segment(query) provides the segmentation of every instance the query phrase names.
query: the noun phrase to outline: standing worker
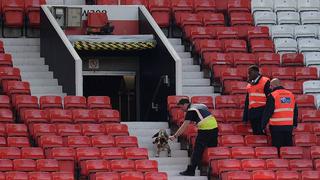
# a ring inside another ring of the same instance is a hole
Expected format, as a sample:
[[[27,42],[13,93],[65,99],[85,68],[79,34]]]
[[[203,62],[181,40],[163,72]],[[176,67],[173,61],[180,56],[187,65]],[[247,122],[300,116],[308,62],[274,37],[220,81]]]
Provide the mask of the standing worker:
[[[183,105],[183,110],[187,112],[185,118],[185,120],[181,127],[178,129],[174,135],[169,137],[170,140],[173,140],[177,138],[186,130],[188,126],[191,121],[197,123],[198,130],[198,134],[196,138],[194,149],[191,159],[191,165],[188,166],[186,170],[180,173],[181,175],[190,176],[194,176],[196,167],[201,165],[201,161],[203,153],[206,147],[216,147],[218,142],[218,125],[216,120],[211,114],[206,105],[202,104],[191,104],[188,99],[181,99],[177,105]]]
[[[263,115],[262,124],[262,129],[264,129],[269,122],[269,127],[271,135],[272,141],[272,145],[278,148],[278,150],[283,146],[293,146],[292,139],[292,135],[293,127],[296,128],[297,126],[298,110],[293,93],[283,88],[280,84],[280,80],[276,78],[271,81],[270,85],[272,89],[272,93],[268,97],[265,110]]]
[[[253,134],[258,135],[264,134],[261,128],[261,121],[264,110],[266,103],[266,98],[270,92],[270,79],[259,74],[259,68],[255,65],[253,65],[248,68],[248,79],[249,83],[247,86],[247,94],[245,102],[245,106],[243,116],[243,122],[246,123],[250,120],[251,125],[253,132]]]

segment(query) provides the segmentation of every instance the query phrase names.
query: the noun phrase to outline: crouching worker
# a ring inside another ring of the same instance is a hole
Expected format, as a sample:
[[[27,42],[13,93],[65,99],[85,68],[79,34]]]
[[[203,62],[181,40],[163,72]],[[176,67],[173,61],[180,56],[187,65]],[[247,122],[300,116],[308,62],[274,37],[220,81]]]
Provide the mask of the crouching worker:
[[[187,128],[191,121],[197,123],[198,130],[198,134],[196,138],[194,149],[191,159],[191,163],[186,170],[180,173],[181,175],[190,176],[194,176],[196,167],[201,165],[202,156],[204,151],[206,147],[216,147],[218,142],[218,125],[216,120],[211,114],[206,105],[202,104],[191,104],[188,99],[181,99],[177,104],[183,106],[183,110],[187,112],[185,118],[185,120],[181,127],[178,129],[174,135],[169,137],[170,140],[173,140],[180,136]]]

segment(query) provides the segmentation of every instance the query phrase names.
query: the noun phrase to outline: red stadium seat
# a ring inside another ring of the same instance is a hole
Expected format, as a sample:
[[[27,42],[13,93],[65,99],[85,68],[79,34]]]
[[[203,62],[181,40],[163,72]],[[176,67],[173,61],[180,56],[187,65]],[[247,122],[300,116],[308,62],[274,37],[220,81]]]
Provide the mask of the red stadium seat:
[[[69,172],[53,172],[51,173],[52,177],[52,180],[74,180],[74,176],[73,173]]]
[[[49,119],[51,123],[73,123],[72,111],[71,110],[55,109],[49,109],[48,114],[49,112]]]
[[[313,126],[313,131],[316,135],[320,135],[320,124],[318,123],[314,123]]]
[[[274,51],[274,45],[272,40],[258,39],[251,39],[250,42],[251,47],[251,51],[252,53],[265,52],[273,53]]]
[[[241,135],[248,135],[252,134],[252,129],[250,125],[248,124],[238,123],[240,124],[233,124],[234,133]]]
[[[4,93],[8,95],[19,94],[25,94],[30,95],[31,93],[30,86],[29,82],[19,81],[13,81],[9,80],[11,81],[4,81],[2,84],[3,89]]]
[[[98,122],[101,123],[116,123],[120,122],[120,114],[118,110],[107,109],[104,109],[100,110],[96,110],[96,117]]]
[[[295,71],[296,80],[298,81],[303,80],[317,80],[318,78],[318,72],[316,67],[297,67]]]
[[[65,109],[80,108],[85,108],[83,109],[87,108],[86,102],[86,98],[82,96],[65,96],[64,99],[64,107]]]
[[[295,133],[293,134],[306,133],[313,133],[313,127],[312,123],[298,123],[300,124],[296,127],[298,128],[295,128],[293,132]]]
[[[91,147],[80,147],[82,148],[77,148],[76,151],[76,158],[78,162],[85,160],[89,160],[100,159],[101,155],[100,150],[99,148]]]
[[[109,162],[105,160],[86,160],[88,161],[84,161],[81,165],[81,174],[87,176],[91,173],[100,172],[104,172],[109,171],[110,167]]]
[[[0,147],[0,155],[1,159],[20,159],[21,157],[21,150],[19,148],[15,147]]]
[[[184,28],[188,26],[201,26],[202,24],[202,19],[200,15],[187,13],[182,13],[178,16],[175,16],[180,18],[178,19],[176,19],[176,24],[182,28]]]
[[[313,95],[310,95],[304,94],[302,95],[297,95],[295,96],[296,104],[297,104],[299,108],[307,108],[314,109],[316,108],[315,104],[315,100]]]
[[[144,176],[142,172],[132,171],[127,171],[129,172],[124,172],[120,173],[120,176],[121,180],[144,180]]]
[[[225,26],[225,19],[223,14],[221,13],[202,13],[200,14],[203,18],[203,22],[204,26],[215,26],[213,27],[218,26]],[[215,2],[213,1],[207,1],[210,2]]]
[[[1,53],[0,56],[0,66],[5,66],[12,67],[13,63],[12,62],[12,58],[11,54],[7,54]]]
[[[114,136],[127,136],[129,135],[128,126],[125,124],[105,124],[106,134]]]
[[[274,78],[278,78],[284,80],[295,80],[295,68],[289,67],[281,67],[279,68],[272,68],[272,77]]]
[[[16,159],[14,160],[13,161],[13,167],[14,171],[24,171],[28,172],[35,171],[36,169],[36,162],[34,160],[28,159]]]
[[[73,148],[82,147],[87,147],[91,146],[91,141],[89,137],[85,136],[68,136],[67,139],[67,143],[68,147],[75,147]]]
[[[320,122],[320,111],[318,110],[312,110],[306,109],[308,110],[303,110],[298,112],[301,113],[302,121],[303,122]]]
[[[233,58],[231,54],[221,53],[209,52],[211,53],[204,53],[203,58],[203,65],[204,67],[208,67],[212,68],[212,66],[214,66],[221,65],[219,66],[226,65],[224,66],[232,65],[233,63]],[[214,78],[216,79],[221,77],[221,74],[220,77],[218,73],[214,71],[213,73],[215,77]]]
[[[253,171],[252,174],[252,180],[271,180],[276,178],[275,172],[268,170],[256,170],[258,171]]]
[[[112,147],[108,147],[110,148],[101,148],[101,158],[108,160],[114,160],[125,159],[125,152],[124,148]]]
[[[212,32],[210,28],[203,27],[197,26],[188,26],[184,28],[185,36],[185,38],[191,41],[195,42],[196,40],[203,39],[208,39],[212,38]]]
[[[52,172],[59,171],[59,165],[57,160],[53,159],[40,159],[36,161],[37,166],[37,170],[40,171]]]
[[[28,109],[24,110],[22,114],[23,114],[23,120],[26,124],[37,123],[45,123],[49,122],[47,111],[43,110],[33,109]]]
[[[225,116],[225,122],[227,123],[231,122],[229,123],[234,122],[242,122],[243,110],[239,109],[226,109],[224,110]]]
[[[87,104],[88,108],[92,109],[99,108],[106,108],[110,109],[112,108],[111,104],[110,97],[106,96],[89,96],[87,100]]]
[[[222,108],[238,108],[239,106],[238,107],[238,102],[235,96],[231,95],[225,95],[221,96],[216,96],[215,99],[215,108],[219,109]]]
[[[203,57],[208,57],[204,55],[207,54],[210,52],[223,52],[223,45],[221,41],[220,40],[206,39],[198,39],[194,41],[196,51]]]
[[[251,173],[246,171],[232,171],[223,173],[222,172],[221,179],[226,180],[252,180],[251,175]]]
[[[64,107],[62,105],[62,98],[59,96],[41,96],[39,100],[40,106],[41,109],[52,108],[60,108]]]
[[[0,81],[2,82],[6,80],[12,80],[21,81],[20,69],[19,68],[11,67],[0,67]]]
[[[226,159],[231,158],[231,153],[230,148],[226,147],[211,147],[206,149],[203,155],[203,157],[202,161],[207,165],[209,164],[211,160]]]
[[[226,53],[231,52],[244,52],[244,53],[248,52],[247,47],[246,41],[242,40],[232,39],[225,39],[227,40],[223,40],[224,48],[224,50]]]
[[[28,173],[26,172],[18,172],[12,171],[14,172],[6,172],[5,175],[6,179],[11,180],[16,180],[14,179],[23,180],[28,180]]]
[[[231,26],[242,26],[246,25],[250,26],[253,25],[253,18],[251,12],[234,12],[230,14],[230,22]]]
[[[235,66],[242,65],[251,65],[256,64],[257,61],[255,55],[251,53],[233,53],[234,60],[234,64]]]
[[[302,171],[301,174],[301,180],[316,180],[320,179],[320,171]]]
[[[106,134],[105,133],[105,127],[101,124],[83,124],[81,125],[82,127],[82,134],[85,136],[102,135]]]
[[[6,138],[4,137],[0,137],[0,147],[7,147],[8,146],[7,143]]]
[[[252,39],[268,39],[269,37],[269,29],[268,27],[260,26],[256,26],[254,27],[248,28],[247,34],[247,38],[249,42]]]
[[[226,80],[235,80],[244,81],[242,80],[246,79],[247,73],[247,68],[245,67],[238,67],[236,68],[228,68],[226,71],[222,72],[222,74],[220,82],[224,82]]]
[[[29,172],[28,175],[28,179],[31,180],[52,180],[52,178],[51,173],[47,172]]]
[[[40,6],[47,3],[46,2],[45,0],[26,0],[24,6],[25,4],[25,8],[26,14],[28,18],[28,25],[31,27],[35,28],[39,28],[40,24]]]
[[[146,171],[144,180],[167,180],[168,178],[167,173],[163,172],[147,172]]]
[[[288,170],[289,168],[289,161],[285,159],[267,159],[266,162],[266,168],[269,170],[277,171],[282,170]]]
[[[135,163],[135,170],[141,172],[158,172],[158,162],[155,160],[149,160],[145,159],[143,160],[136,160]]]
[[[280,158],[291,159],[299,159],[303,158],[303,149],[302,147],[298,147],[295,146],[291,147],[281,147],[280,150]]]
[[[304,59],[303,54],[289,53],[285,54],[283,54],[282,57],[282,65],[285,66],[303,66],[304,64]]]
[[[218,127],[219,131],[219,135],[230,135],[234,134],[235,130],[234,131],[234,126],[230,123],[221,123],[221,125],[220,123]]]
[[[138,144],[137,137],[133,136],[116,136],[115,139],[115,143],[116,147],[138,147]]]
[[[320,159],[320,146],[312,146],[310,152],[311,150],[310,155],[311,153],[311,158],[314,159]]]
[[[213,36],[217,38],[218,39],[238,39],[238,29],[235,27],[215,27],[212,28],[213,32]],[[215,33],[213,29],[213,28],[215,29]]]
[[[31,134],[36,138],[37,137],[44,135],[56,135],[57,131],[56,126],[53,124],[33,124],[30,129]]]
[[[228,5],[227,3],[228,10],[229,15],[232,12],[251,12],[251,5],[250,0],[228,0]]]
[[[231,150],[231,157],[237,159],[251,159],[255,158],[255,153],[253,148],[251,147],[232,147]]]
[[[296,134],[294,137],[294,142],[296,146],[313,146],[317,145],[317,136],[314,134],[308,134],[303,133],[299,134]]]
[[[280,66],[280,56],[279,54],[271,53],[256,53],[256,56],[258,61],[258,65],[261,66],[267,65],[268,66]]]
[[[276,172],[276,179],[279,180],[300,180],[300,174],[298,172],[294,171],[280,171]]]
[[[0,122],[3,123],[13,123],[14,121],[13,114],[11,110],[9,109],[0,109]]]
[[[82,134],[81,125],[75,124],[56,124],[57,132],[58,135],[63,136],[78,136]]]
[[[319,159],[315,159],[317,160],[314,160],[314,169],[319,170],[320,170],[320,160]]]
[[[45,136],[41,136],[39,140],[39,146],[43,148],[49,148],[58,147],[62,147],[63,145],[63,141],[61,136],[49,135],[43,135]]]
[[[193,2],[189,0],[172,0],[171,2],[171,6],[172,10],[174,13],[178,12],[182,12],[186,11],[191,12],[193,11]]]
[[[313,170],[313,167],[312,160],[304,159],[292,159],[294,160],[290,160],[289,163],[290,170],[298,171]]]
[[[96,121],[96,112],[95,110],[83,109],[76,109],[72,110],[72,116],[75,123],[95,123]]]
[[[16,95],[13,104],[16,108],[18,111],[22,108],[31,108],[38,109],[39,105],[38,104],[38,98],[36,96],[24,95]]]
[[[0,95],[0,108],[6,108],[10,109],[12,105],[11,105],[9,97],[5,95]]]
[[[168,27],[170,24],[170,9],[171,11],[170,3],[171,5],[170,0],[149,0],[149,10],[151,14],[157,23],[160,27]]]
[[[244,170],[251,171],[258,170],[262,170],[266,168],[266,165],[265,160],[259,159],[244,159],[242,160],[241,161],[242,169]]]
[[[28,129],[26,125],[22,124],[6,124],[6,128],[7,136],[28,136]]]
[[[211,172],[213,173],[217,173],[213,175],[221,174],[222,172],[231,171],[238,171],[242,169],[241,166],[241,162],[240,160],[232,159],[221,159],[223,160],[211,161]]]
[[[109,22],[108,17],[106,13],[98,12],[89,12],[87,16],[87,34],[100,34],[103,28],[107,26],[108,26]]]
[[[18,148],[25,147],[29,147],[31,146],[29,140],[29,138],[27,137],[8,137],[7,140],[8,147],[20,147]]]
[[[213,109],[214,108],[213,104],[213,100],[212,96],[193,96],[191,99],[191,103],[198,104],[205,104],[209,109]]]
[[[13,171],[13,162],[11,160],[7,159],[0,159],[0,171]]]
[[[45,159],[45,157],[43,149],[39,147],[26,147],[21,149],[21,155],[22,159]]]
[[[211,110],[211,113],[215,118],[218,122],[224,122],[225,121],[224,110],[222,109],[213,109],[215,110]]]
[[[99,5],[118,5],[118,0],[96,0],[96,4]]]
[[[171,112],[172,122],[180,126],[184,121],[186,112],[185,112],[181,109],[175,108],[177,109],[172,109]]]
[[[112,136],[103,135],[100,135],[96,136],[92,136],[91,139],[92,145],[95,147],[101,148],[104,147],[113,147],[115,146],[114,137]]]
[[[222,146],[231,146],[229,147],[238,146],[244,146],[244,140],[242,136],[240,135],[224,135],[222,136],[221,137],[221,142]]]
[[[139,159],[148,159],[148,150],[146,148],[142,148],[130,147],[131,148],[126,148],[125,151],[125,155],[126,159],[134,159],[132,160]]]
[[[147,4],[148,6],[148,1],[146,0],[125,0],[123,1],[125,5],[146,5],[144,6],[148,7]]]
[[[5,0],[2,2],[2,6],[4,25],[7,27],[21,28],[23,26],[24,14],[24,1],[22,0]]]
[[[133,160],[111,160],[110,163],[110,167],[111,171],[118,172],[131,171],[135,170],[135,164]]]
[[[294,81],[284,80],[286,81],[282,81],[282,84],[284,88],[290,91],[295,94],[302,94],[302,83],[298,81]]]
[[[244,139],[245,140],[245,144],[248,146],[252,146],[254,147],[261,146],[259,147],[263,146],[261,147],[266,146],[268,146],[268,143],[267,136],[263,135],[246,135]]]
[[[108,179],[113,180],[120,180],[120,176],[119,173],[113,172],[99,172],[92,174],[90,177],[90,179],[99,180],[104,180]]]
[[[69,161],[74,161],[76,156],[76,152],[74,148],[64,147],[55,147],[57,148],[52,148],[50,151],[49,155],[46,157],[49,158],[60,160]]]
[[[201,0],[196,0],[198,1],[194,1],[194,5],[195,11],[196,13],[201,12],[209,12],[207,13],[215,11],[216,6],[215,1]]]
[[[269,159],[274,158],[274,159],[278,158],[278,152],[276,147],[256,147],[255,150],[255,155],[257,158],[264,159]]]

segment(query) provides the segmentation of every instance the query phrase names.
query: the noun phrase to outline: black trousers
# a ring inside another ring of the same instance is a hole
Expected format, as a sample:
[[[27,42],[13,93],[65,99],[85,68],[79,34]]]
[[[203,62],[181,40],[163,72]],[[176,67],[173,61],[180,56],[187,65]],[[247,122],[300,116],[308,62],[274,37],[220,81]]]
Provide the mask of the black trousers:
[[[293,145],[292,138],[292,130],[288,131],[277,131],[270,129],[271,136],[272,140],[272,146],[274,146],[278,148],[278,152],[280,148],[280,147],[287,146],[291,146]]]
[[[218,143],[218,128],[214,128],[216,129],[208,130],[198,130],[198,134],[196,138],[194,150],[191,159],[191,167],[194,169],[196,169],[196,167],[201,165],[202,156],[204,151],[206,147],[216,147]]]
[[[252,129],[254,135],[263,135],[263,131],[261,127],[262,126],[261,123],[261,118],[253,118],[255,119],[250,119],[250,122]]]

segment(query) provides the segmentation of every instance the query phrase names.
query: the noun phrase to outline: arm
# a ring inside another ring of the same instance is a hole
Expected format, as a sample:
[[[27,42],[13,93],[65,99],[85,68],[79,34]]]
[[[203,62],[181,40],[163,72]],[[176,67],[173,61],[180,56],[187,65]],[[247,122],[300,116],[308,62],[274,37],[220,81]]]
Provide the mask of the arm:
[[[190,125],[190,120],[185,120],[183,124],[181,126],[176,132],[173,136],[176,138],[180,136],[188,127],[189,123]]]
[[[246,122],[248,121],[248,111],[249,101],[249,97],[248,92],[246,96],[244,111],[243,114],[243,120],[241,121]]]
[[[267,98],[268,96],[271,92],[270,85],[270,81],[267,81],[264,87],[264,92],[266,96]]]
[[[274,103],[275,103],[274,99],[270,94],[267,99],[266,106],[264,110],[264,111],[261,122],[262,129],[265,129],[267,124],[269,123],[269,119],[270,119],[274,112],[274,107],[275,109]]]
[[[294,127],[297,127],[298,123],[298,109],[297,104],[295,104],[294,111],[293,124]]]

